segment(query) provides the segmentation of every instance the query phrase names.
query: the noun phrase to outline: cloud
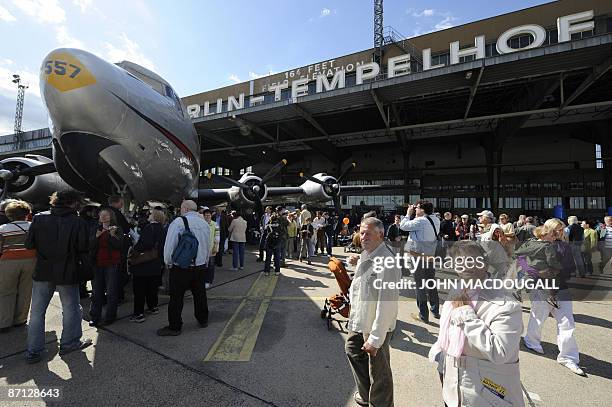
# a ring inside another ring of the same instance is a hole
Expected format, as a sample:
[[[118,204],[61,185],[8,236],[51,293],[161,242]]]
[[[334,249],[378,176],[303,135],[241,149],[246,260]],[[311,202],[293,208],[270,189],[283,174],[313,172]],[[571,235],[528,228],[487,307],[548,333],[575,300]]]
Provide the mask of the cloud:
[[[331,14],[331,10],[327,8],[323,8],[321,11],[320,16],[322,18],[329,16]]]
[[[419,11],[413,8],[411,8],[407,10],[407,13],[411,15],[413,17],[419,18],[424,17],[431,17],[438,13],[433,9],[425,9],[421,11]]]
[[[235,83],[238,83],[242,82],[238,76],[234,74],[230,74],[228,78],[231,81]]]
[[[450,15],[448,16],[447,16],[442,20],[435,24],[434,28],[436,29],[434,30],[441,30],[450,28],[454,26],[455,25],[451,22],[457,19],[456,18]]]
[[[66,21],[66,15],[64,9],[58,4],[57,0],[13,0],[13,4],[25,14],[35,19],[39,23],[47,23],[60,24]]]
[[[6,8],[1,5],[0,6],[0,21],[11,22],[13,22],[17,20]]]
[[[260,74],[250,71],[248,74],[250,79],[252,80],[276,74],[277,72],[270,70],[268,73]]]
[[[23,84],[28,86],[25,93],[24,110],[22,127],[25,131],[46,127],[48,123],[48,117],[42,101],[40,93],[38,72],[34,72],[27,69],[19,69],[15,67],[15,63],[9,59],[0,58],[0,135],[13,133],[15,109],[17,93],[17,86],[12,82],[14,73],[20,75]]]
[[[56,39],[60,47],[79,48],[85,48],[83,43],[79,40],[73,37],[69,34],[66,26],[59,26],[56,30]]]
[[[93,4],[93,0],[73,0],[73,4],[80,8],[82,13],[84,13],[88,10],[87,9],[91,8]]]
[[[103,43],[106,50],[104,57],[112,62],[120,62],[124,60],[136,63],[153,71],[156,70],[154,63],[140,50],[140,45],[131,39],[123,32],[118,38],[120,43],[117,45],[107,42]]]

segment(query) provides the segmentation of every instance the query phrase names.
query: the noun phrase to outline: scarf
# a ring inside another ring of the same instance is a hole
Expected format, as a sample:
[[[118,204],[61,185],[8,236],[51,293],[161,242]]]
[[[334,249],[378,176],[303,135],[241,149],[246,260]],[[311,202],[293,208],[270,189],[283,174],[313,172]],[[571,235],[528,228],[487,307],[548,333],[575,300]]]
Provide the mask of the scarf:
[[[445,301],[442,308],[440,323],[440,328],[438,342],[442,350],[449,355],[457,358],[462,356],[466,338],[462,326],[450,324],[452,314],[455,308],[453,306],[451,301]],[[474,309],[477,301],[470,300],[471,305]]]

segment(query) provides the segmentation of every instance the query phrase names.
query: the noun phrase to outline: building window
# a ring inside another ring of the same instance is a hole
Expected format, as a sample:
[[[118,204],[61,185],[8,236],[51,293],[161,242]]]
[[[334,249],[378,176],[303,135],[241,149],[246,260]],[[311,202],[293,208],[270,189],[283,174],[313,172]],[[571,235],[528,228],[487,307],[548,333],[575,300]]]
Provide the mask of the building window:
[[[447,210],[451,208],[451,200],[448,198],[439,198],[438,202],[438,206],[440,210]]]
[[[568,184],[568,188],[574,190],[582,190],[584,186],[585,185],[581,182],[571,182]]]
[[[570,197],[570,199],[569,204],[571,209],[584,209],[584,197]]]
[[[541,208],[541,198],[525,198],[525,210],[540,210]]]
[[[588,209],[604,209],[605,207],[605,198],[603,197],[587,197],[587,205]]]
[[[595,144],[595,152],[596,164],[596,168],[601,169],[603,168],[603,163],[602,156],[601,145],[599,144]]]
[[[520,197],[505,197],[504,199],[504,203],[503,208],[508,209],[515,209],[522,208],[522,198]]]
[[[554,182],[552,183],[543,183],[543,189],[546,191],[557,191],[561,189],[561,185],[558,183],[554,183]]]
[[[468,198],[454,198],[454,208],[469,208]]]
[[[591,182],[587,182],[586,185],[586,189],[593,190],[603,190],[604,188],[604,182],[602,181],[593,181]]]
[[[547,209],[552,209],[557,205],[561,205],[562,203],[562,198],[560,197],[545,197],[543,198],[544,202],[544,208]]]

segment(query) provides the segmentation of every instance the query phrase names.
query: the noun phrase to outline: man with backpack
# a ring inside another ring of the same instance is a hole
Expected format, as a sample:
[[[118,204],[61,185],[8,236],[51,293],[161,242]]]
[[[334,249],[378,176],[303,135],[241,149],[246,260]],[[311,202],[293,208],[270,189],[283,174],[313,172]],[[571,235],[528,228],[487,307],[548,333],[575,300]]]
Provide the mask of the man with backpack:
[[[164,247],[164,260],[169,269],[170,301],[168,307],[168,315],[169,325],[156,331],[159,336],[175,336],[180,335],[182,326],[182,311],[185,292],[188,288],[192,291],[195,316],[201,327],[207,327],[208,311],[206,291],[204,285],[204,279],[209,259],[211,241],[210,236],[210,229],[206,221],[198,215],[196,202],[186,199],[181,205],[181,216],[176,218],[169,226]]]
[[[433,213],[433,203],[423,200],[419,200],[415,204],[408,207],[406,215],[401,221],[400,226],[401,230],[410,232],[407,244],[407,248],[412,256],[421,257],[422,261],[418,263],[414,275],[416,287],[416,297],[419,310],[418,316],[413,315],[413,317],[427,323],[429,322],[429,310],[427,304],[428,298],[430,304],[432,313],[435,319],[439,319],[439,299],[437,290],[435,287],[431,289],[421,287],[424,281],[435,279],[435,269],[426,259],[436,255],[440,225],[440,219],[436,216],[431,216]]]

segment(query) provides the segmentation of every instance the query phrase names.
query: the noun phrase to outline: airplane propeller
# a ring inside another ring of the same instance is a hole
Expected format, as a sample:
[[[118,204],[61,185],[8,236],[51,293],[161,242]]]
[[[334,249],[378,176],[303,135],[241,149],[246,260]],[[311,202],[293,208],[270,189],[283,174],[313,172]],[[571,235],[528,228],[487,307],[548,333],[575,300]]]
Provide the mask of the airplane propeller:
[[[48,163],[30,167],[29,165],[22,168],[17,167],[16,169],[6,169],[2,163],[0,163],[0,178],[2,181],[2,193],[0,196],[0,201],[4,200],[8,193],[9,181],[17,179],[21,176],[34,176],[43,175],[49,173],[56,172],[55,164],[51,162],[52,163]]]
[[[345,176],[356,167],[356,163],[352,162],[350,166],[345,169],[335,181],[328,179],[328,181],[324,181],[304,173],[305,172],[300,172],[300,177],[304,178],[312,182],[319,184],[323,187],[323,191],[329,196],[332,197],[337,217],[339,216],[341,208],[340,207],[340,189],[341,189],[340,185]]]
[[[261,218],[263,211],[262,197],[265,190],[265,184],[277,175],[287,163],[287,159],[283,159],[273,166],[259,181],[255,180],[248,180],[247,183],[243,183],[224,176],[210,173],[206,176],[211,180],[213,179],[218,182],[238,187],[242,189],[245,196],[253,201],[255,205],[255,210],[259,218]]]

